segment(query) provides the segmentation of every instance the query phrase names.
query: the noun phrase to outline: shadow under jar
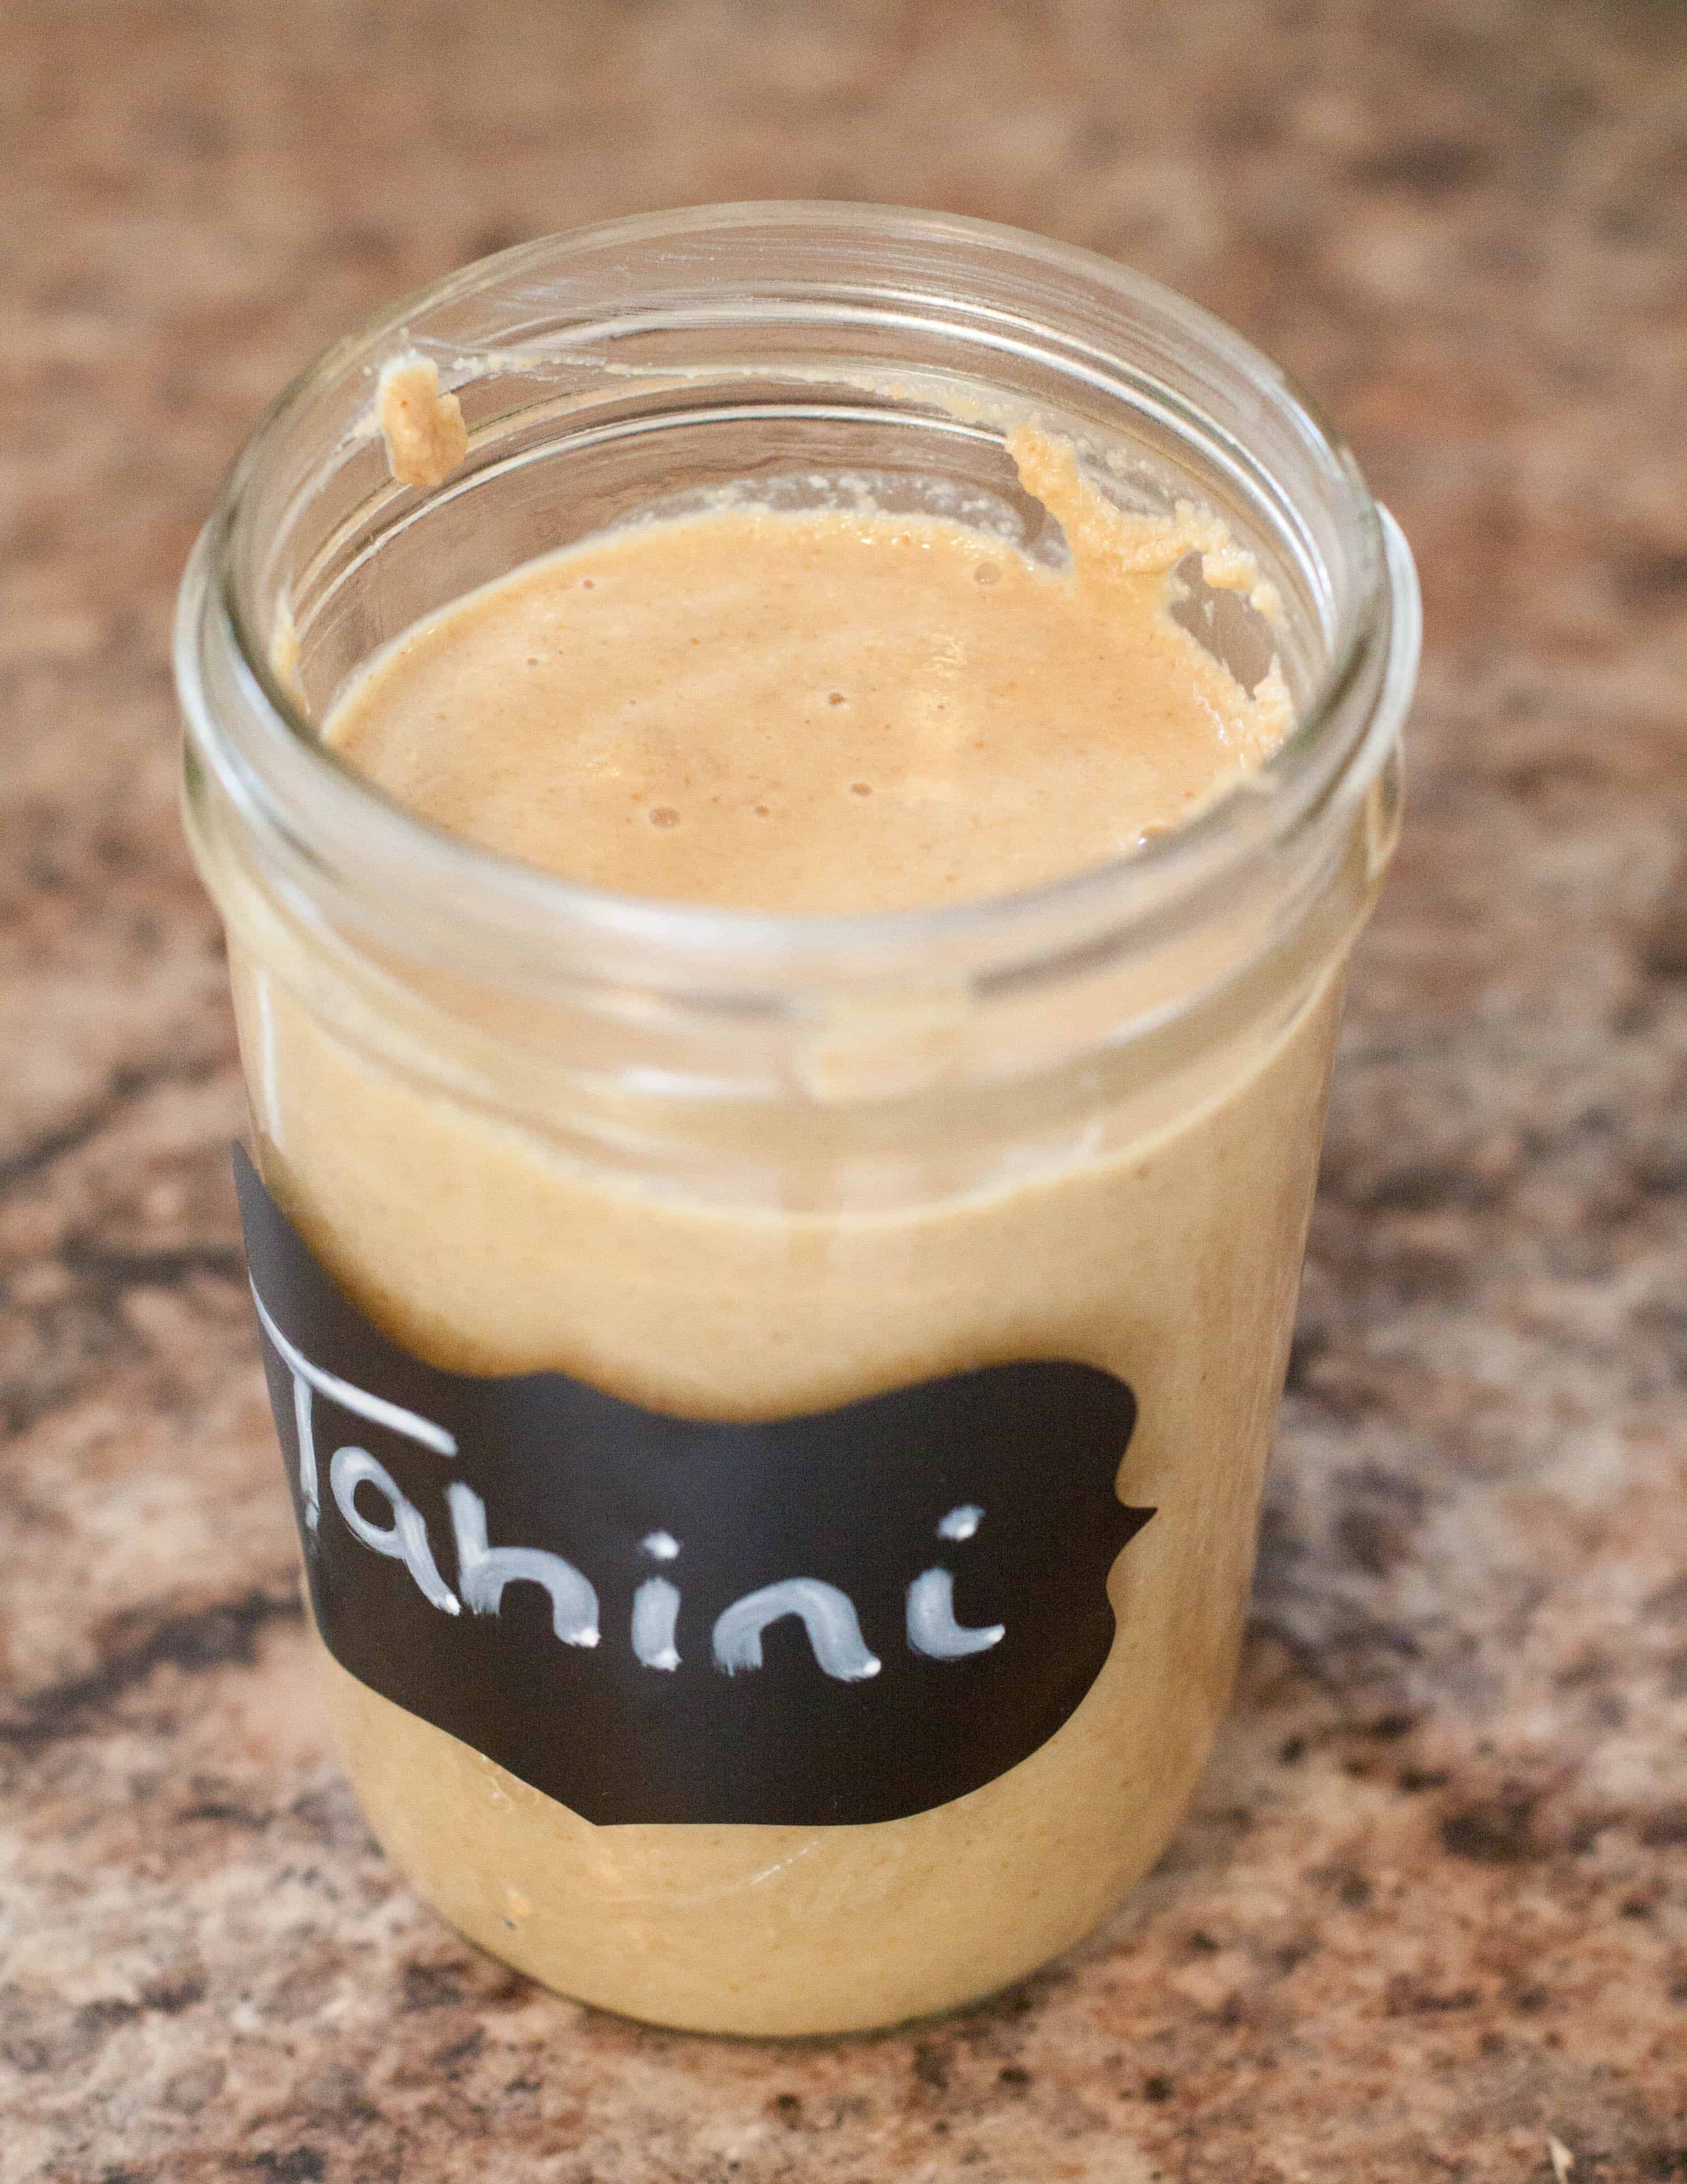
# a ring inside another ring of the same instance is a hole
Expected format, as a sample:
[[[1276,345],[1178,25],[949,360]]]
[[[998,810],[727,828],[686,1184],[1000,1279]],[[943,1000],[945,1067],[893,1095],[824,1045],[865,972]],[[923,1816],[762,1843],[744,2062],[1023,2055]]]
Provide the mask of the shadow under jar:
[[[857,2029],[945,2008],[1008,1982],[1083,1935],[1157,1858],[1190,1797],[1232,1685],[1311,1196],[1344,961],[1391,854],[1418,615],[1410,554],[1341,447],[1273,366],[1203,312],[1097,257],[975,222],[853,205],[704,208],[565,234],[468,267],[343,342],[282,397],[238,461],[185,578],[178,632],[189,837],[226,922],[260,1183],[245,1179],[249,1245],[330,1710],[349,1775],[376,1835],[430,1903],[483,1947],[570,1996],[668,2025],[764,2035]],[[431,829],[342,763],[316,731],[347,679],[419,619],[533,558],[631,518],[701,506],[723,486],[775,507],[819,507],[868,481],[878,505],[946,514],[1057,561],[1059,531],[1019,486],[1004,437],[1033,417],[1126,510],[1211,510],[1276,589],[1276,625],[1193,576],[1180,615],[1247,682],[1279,655],[1298,723],[1265,766],[1184,827],[1113,862],[1025,894],[932,910],[796,916],[672,905],[578,887]],[[378,368],[408,349],[435,359],[469,426],[466,459],[432,492],[394,484],[371,416]]]

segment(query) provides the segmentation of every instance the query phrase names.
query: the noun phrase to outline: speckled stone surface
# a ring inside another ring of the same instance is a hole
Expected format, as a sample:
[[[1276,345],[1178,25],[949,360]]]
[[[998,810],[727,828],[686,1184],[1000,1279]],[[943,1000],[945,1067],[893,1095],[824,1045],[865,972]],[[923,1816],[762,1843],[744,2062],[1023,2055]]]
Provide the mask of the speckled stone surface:
[[[1201,2184],[1687,2177],[1687,27],[1674,0],[1152,0],[482,3],[10,0],[0,21],[0,2180],[457,2184]],[[410,1897],[370,1843],[323,1742],[293,1589],[293,1548],[242,1284],[225,1146],[242,1113],[215,923],[177,838],[166,636],[175,579],[225,462],[281,381],[369,306],[502,242],[629,209],[781,193],[891,198],[1019,221],[1127,258],[1229,316],[1321,393],[1418,549],[1429,620],[1405,846],[1358,965],[1241,1691],[1196,1808],[1151,1883],[1092,1944],[989,2006],[913,2031],[785,2048],[671,2037],[580,2011],[472,1953]]]

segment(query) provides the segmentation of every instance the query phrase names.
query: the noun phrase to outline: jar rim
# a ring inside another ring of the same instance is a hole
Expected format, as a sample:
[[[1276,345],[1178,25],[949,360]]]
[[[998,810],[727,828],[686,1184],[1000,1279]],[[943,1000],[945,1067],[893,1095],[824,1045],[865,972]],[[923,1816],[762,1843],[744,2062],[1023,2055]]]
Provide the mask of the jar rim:
[[[588,224],[474,261],[383,308],[325,351],[278,395],[235,460],[184,576],[176,625],[175,670],[190,739],[251,826],[287,848],[297,899],[326,880],[352,890],[400,883],[414,914],[412,939],[442,941],[448,925],[522,957],[530,973],[549,958],[572,986],[597,965],[622,978],[634,959],[643,983],[692,992],[918,979],[938,964],[965,965],[980,987],[1043,976],[1069,960],[1188,912],[1291,833],[1340,786],[1359,794],[1391,748],[1416,677],[1419,604],[1410,551],[1393,520],[1376,504],[1345,442],[1288,375],[1223,320],[1147,276],[1081,247],[964,215],[846,201],[774,200],[697,206]],[[560,257],[760,230],[799,237],[852,231],[874,241],[1009,256],[1176,330],[1270,402],[1290,423],[1331,487],[1357,573],[1318,683],[1272,755],[1187,822],[1114,858],[1023,890],[913,908],[842,912],[726,908],[621,893],[570,879],[444,831],[406,809],[323,744],[282,682],[242,599],[236,546],[267,462],[322,392],[383,359],[414,319],[531,268],[555,270]],[[207,693],[206,653],[214,646],[237,694],[237,722]]]

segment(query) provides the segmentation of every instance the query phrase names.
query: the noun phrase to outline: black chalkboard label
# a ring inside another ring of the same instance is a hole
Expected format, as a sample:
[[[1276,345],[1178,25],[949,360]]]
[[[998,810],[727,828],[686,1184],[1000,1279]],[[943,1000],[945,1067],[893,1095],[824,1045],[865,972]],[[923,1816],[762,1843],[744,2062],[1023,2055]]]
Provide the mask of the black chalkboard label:
[[[957,1799],[1025,1760],[1068,1720],[1101,1671],[1115,1630],[1105,1583],[1116,1556],[1155,1513],[1120,1504],[1114,1479],[1137,1416],[1132,1390],[1116,1376],[1074,1361],[1010,1362],[904,1387],[825,1412],[745,1425],[657,1413],[555,1372],[487,1378],[438,1370],[391,1341],[342,1295],[236,1147],[237,1182],[270,1390],[293,1487],[314,1615],[330,1652],[361,1683],[465,1742],[594,1823],[857,1824],[898,1819]]]

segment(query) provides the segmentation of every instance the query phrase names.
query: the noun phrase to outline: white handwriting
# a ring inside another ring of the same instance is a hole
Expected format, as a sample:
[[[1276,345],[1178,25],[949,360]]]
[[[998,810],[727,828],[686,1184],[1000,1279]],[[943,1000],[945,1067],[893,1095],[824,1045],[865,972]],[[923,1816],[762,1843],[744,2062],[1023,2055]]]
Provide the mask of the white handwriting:
[[[721,1613],[713,1626],[712,1651],[716,1664],[729,1674],[763,1666],[762,1634],[768,1626],[791,1614],[802,1619],[816,1660],[827,1674],[841,1680],[861,1680],[878,1675],[882,1664],[865,1646],[853,1602],[835,1585],[809,1578],[795,1578],[767,1586],[739,1599]]]
[[[421,1591],[431,1604],[454,1616],[461,1612],[461,1602],[443,1581],[433,1557],[424,1519],[384,1468],[367,1451],[352,1445],[337,1449],[330,1464],[330,1486],[338,1509],[355,1536],[379,1554],[405,1563]],[[392,1523],[384,1528],[369,1520],[355,1506],[355,1496],[359,1485],[367,1485],[386,1499],[392,1512]]]

